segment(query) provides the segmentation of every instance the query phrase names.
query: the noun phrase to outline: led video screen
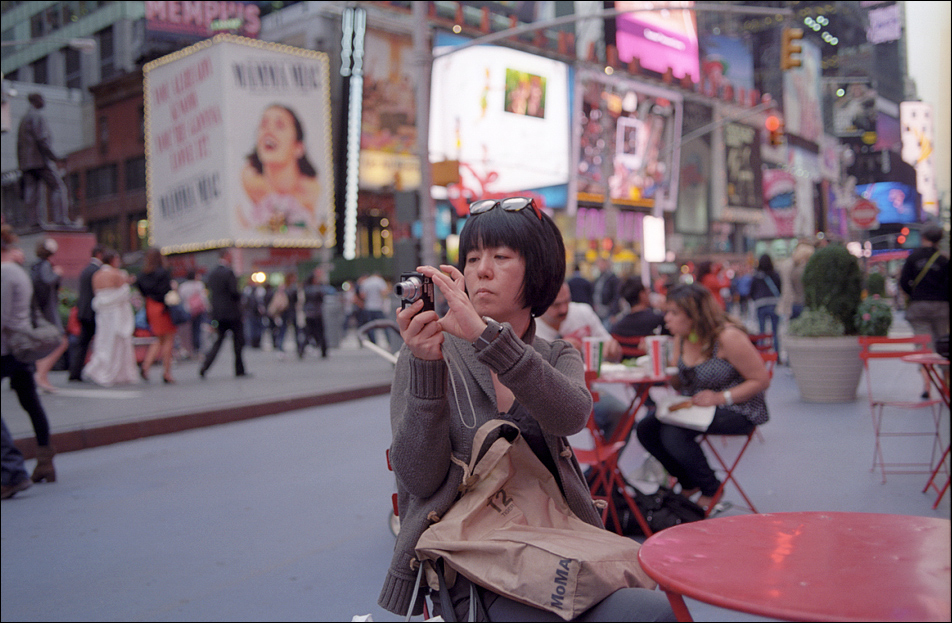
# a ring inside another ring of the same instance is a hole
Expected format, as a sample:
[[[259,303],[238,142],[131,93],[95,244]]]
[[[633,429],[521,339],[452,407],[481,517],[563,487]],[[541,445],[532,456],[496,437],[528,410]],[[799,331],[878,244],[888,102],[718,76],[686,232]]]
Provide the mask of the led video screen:
[[[696,3],[691,1],[675,2],[656,2],[616,1],[615,8],[620,10],[647,9],[668,5],[671,10],[638,12],[619,15],[616,19],[616,43],[619,59],[625,64],[637,57],[642,68],[664,74],[670,67],[676,80],[689,76],[694,83],[700,81],[697,26],[694,12],[690,10]]]
[[[460,162],[460,186],[452,190],[466,199],[498,196],[536,190],[549,207],[563,207],[566,187],[569,177],[569,147],[570,135],[568,90],[569,72],[566,64],[523,52],[494,46],[476,46],[433,60],[429,137],[430,161],[456,160]],[[552,205],[551,194],[542,191],[554,186],[562,187],[562,205]],[[448,48],[441,46],[434,49],[435,53]]]

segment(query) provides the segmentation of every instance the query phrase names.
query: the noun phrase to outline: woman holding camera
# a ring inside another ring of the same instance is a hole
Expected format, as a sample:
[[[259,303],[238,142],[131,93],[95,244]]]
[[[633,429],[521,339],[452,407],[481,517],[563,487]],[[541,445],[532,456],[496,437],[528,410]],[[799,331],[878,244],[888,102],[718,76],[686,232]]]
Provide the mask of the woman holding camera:
[[[419,267],[446,299],[448,310],[441,318],[435,310],[424,311],[422,298],[396,313],[404,344],[397,363],[391,400],[392,443],[389,456],[397,481],[401,527],[389,572],[378,603],[394,613],[407,613],[417,576],[416,542],[435,517],[444,515],[456,498],[463,470],[450,459],[470,461],[476,429],[491,419],[504,418],[518,427],[529,446],[557,480],[571,510],[584,521],[601,527],[601,520],[566,437],[582,430],[591,412],[592,398],[584,381],[583,363],[579,352],[561,339],[550,343],[535,336],[535,319],[551,305],[564,281],[565,253],[562,237],[553,221],[528,198],[512,198],[500,201],[487,200],[474,203],[460,237],[459,266]],[[663,593],[643,589],[620,589],[584,613],[580,620],[674,620]],[[562,620],[558,615],[521,604],[476,585],[490,620]],[[451,606],[434,597],[435,615],[452,606],[458,617],[465,617],[469,604],[471,583],[460,574],[450,589]],[[539,570],[539,582],[547,581],[547,571]]]

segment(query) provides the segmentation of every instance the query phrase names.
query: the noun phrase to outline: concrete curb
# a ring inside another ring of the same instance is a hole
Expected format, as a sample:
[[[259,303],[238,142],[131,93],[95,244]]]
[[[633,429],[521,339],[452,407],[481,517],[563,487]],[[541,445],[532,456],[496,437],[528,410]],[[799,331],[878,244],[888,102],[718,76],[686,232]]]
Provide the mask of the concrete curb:
[[[201,410],[196,412],[82,429],[51,434],[51,443],[58,453],[75,451],[144,438],[278,414],[301,409],[326,405],[386,394],[392,390],[389,384],[377,385],[335,392],[241,405]],[[33,436],[15,440],[15,444],[27,460],[36,457],[36,440]]]

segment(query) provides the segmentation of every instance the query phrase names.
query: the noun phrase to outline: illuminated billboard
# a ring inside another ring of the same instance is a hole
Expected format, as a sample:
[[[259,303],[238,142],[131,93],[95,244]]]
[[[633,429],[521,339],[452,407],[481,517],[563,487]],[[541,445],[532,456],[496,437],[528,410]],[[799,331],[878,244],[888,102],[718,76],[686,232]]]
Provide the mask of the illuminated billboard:
[[[461,214],[466,212],[466,203],[474,198],[489,198],[521,193],[531,194],[549,207],[565,207],[569,174],[569,69],[566,64],[523,52],[495,46],[477,46],[434,59],[432,75],[429,145],[430,161],[459,160],[461,183],[448,186],[450,200]],[[438,45],[434,53],[448,49]]]
[[[801,67],[796,68],[783,72],[783,104],[785,133],[793,134],[813,142],[819,142],[823,132],[823,121],[820,98],[820,85],[822,74],[820,49],[810,41],[801,41]]]
[[[363,107],[361,118],[359,185],[361,189],[372,190],[391,188],[406,190],[418,188],[420,181],[420,168],[417,145],[415,82],[411,63],[412,41],[405,36],[368,28],[364,39],[363,86]]]
[[[651,208],[662,195],[674,203],[676,193],[671,184],[674,146],[680,140],[681,102],[676,94],[635,82],[611,79],[598,72],[579,72],[579,83],[582,113],[577,161],[577,189],[579,201],[603,202],[606,185],[614,202]],[[606,178],[604,162],[608,157],[613,164]]]
[[[873,202],[879,209],[878,220],[880,224],[895,223],[912,223],[917,222],[916,197],[916,191],[904,184],[896,182],[883,182],[856,186],[856,191],[860,196]]]
[[[921,197],[923,212],[935,215],[939,213],[935,160],[935,123],[931,104],[920,102],[901,102],[900,109],[902,160],[915,167],[917,180],[917,189]]]
[[[619,10],[656,9],[666,6],[671,10],[656,10],[621,14],[616,19],[616,44],[619,60],[626,64],[636,57],[642,67],[663,74],[670,68],[676,80],[688,76],[695,83],[700,81],[697,26],[694,11],[690,10],[696,3],[692,1],[652,2],[648,1],[615,1],[615,8]]]
[[[228,246],[319,247],[334,244],[333,169],[331,158],[328,59],[321,53],[221,34],[144,66],[144,90],[146,121],[147,189],[151,242],[167,253]]]
[[[796,196],[796,179],[790,172],[780,169],[764,169],[762,173],[763,195],[763,208],[764,216],[758,225],[757,234],[759,238],[791,238],[796,236],[797,232],[796,226],[798,215]]]
[[[734,91],[741,89],[748,91],[754,90],[754,65],[752,52],[749,44],[738,38],[719,35],[707,34],[700,37],[701,60],[701,70],[705,92],[717,97],[723,97],[728,84]]]
[[[229,33],[257,39],[261,28],[261,12],[256,2],[245,1],[231,2],[207,1],[174,1],[145,1],[146,28],[150,39],[166,39],[180,41],[197,41],[211,37],[217,34]]]

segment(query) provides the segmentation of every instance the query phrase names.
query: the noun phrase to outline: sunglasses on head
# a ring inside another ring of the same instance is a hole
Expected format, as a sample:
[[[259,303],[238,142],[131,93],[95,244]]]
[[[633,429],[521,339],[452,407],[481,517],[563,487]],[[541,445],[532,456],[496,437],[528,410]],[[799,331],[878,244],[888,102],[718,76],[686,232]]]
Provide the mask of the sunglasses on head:
[[[518,212],[528,207],[532,208],[540,220],[542,220],[542,215],[541,211],[532,198],[523,197],[514,197],[500,200],[487,199],[474,202],[470,206],[470,215],[476,215],[487,212],[497,207],[501,207],[503,210],[511,212]]]

